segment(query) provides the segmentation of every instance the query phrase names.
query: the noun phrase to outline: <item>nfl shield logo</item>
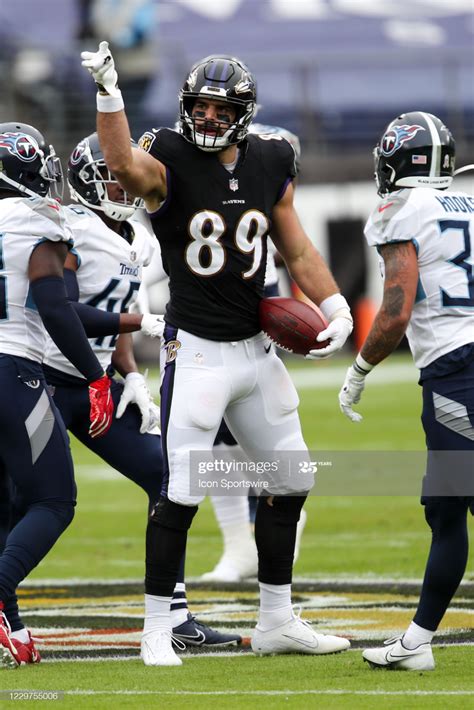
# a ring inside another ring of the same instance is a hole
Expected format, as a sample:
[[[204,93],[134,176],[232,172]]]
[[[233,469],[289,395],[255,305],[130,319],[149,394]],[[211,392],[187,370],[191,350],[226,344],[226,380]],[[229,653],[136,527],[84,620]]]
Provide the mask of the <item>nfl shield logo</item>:
[[[239,186],[238,184],[238,180],[234,178],[231,178],[229,181],[229,186],[230,190],[235,191],[237,191]]]
[[[136,261],[137,257],[137,253],[135,251],[131,251],[130,254],[130,259],[132,262]]]

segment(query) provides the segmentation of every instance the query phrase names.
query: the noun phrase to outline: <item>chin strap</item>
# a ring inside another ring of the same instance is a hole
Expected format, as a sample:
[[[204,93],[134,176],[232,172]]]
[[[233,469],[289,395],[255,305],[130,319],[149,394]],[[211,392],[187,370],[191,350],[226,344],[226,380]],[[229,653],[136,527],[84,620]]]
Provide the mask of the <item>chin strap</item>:
[[[4,174],[0,172],[0,180],[12,186],[14,190],[20,192],[21,194],[25,194],[31,197],[44,197],[40,193],[36,193],[25,186],[9,178]]]

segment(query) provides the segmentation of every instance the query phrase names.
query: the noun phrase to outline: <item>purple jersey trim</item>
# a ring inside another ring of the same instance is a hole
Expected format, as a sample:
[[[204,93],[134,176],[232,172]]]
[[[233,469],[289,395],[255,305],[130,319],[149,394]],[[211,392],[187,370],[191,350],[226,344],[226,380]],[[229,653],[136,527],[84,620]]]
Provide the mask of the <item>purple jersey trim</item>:
[[[161,387],[160,398],[161,429],[162,433],[162,438],[161,436],[163,459],[162,490],[160,495],[167,497],[169,481],[169,467],[167,439],[168,424],[171,410],[173,390],[176,361],[174,360],[165,364],[163,380]],[[163,336],[163,341],[165,344],[177,338],[178,329],[170,324],[166,324]]]
[[[283,184],[278,194],[277,198],[277,202],[279,202],[282,198],[286,192],[288,185],[293,182],[294,177],[288,177]]]

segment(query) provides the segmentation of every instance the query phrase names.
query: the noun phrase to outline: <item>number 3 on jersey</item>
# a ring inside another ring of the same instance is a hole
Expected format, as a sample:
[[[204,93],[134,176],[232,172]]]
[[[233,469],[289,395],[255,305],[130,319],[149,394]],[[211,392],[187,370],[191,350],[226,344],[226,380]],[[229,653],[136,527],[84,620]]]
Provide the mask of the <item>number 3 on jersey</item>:
[[[8,318],[7,302],[6,289],[7,289],[6,282],[6,276],[0,273],[0,320],[7,320]],[[5,267],[3,256],[3,241],[4,233],[0,233],[0,272],[4,271]]]
[[[439,225],[441,234],[449,238],[451,231],[461,232],[464,243],[464,249],[454,257],[449,259],[448,262],[458,269],[464,270],[467,280],[467,286],[468,296],[456,296],[454,297],[442,288],[441,289],[442,304],[446,307],[453,306],[474,308],[474,280],[473,267],[470,260],[472,251],[471,238],[468,221],[460,220],[440,220]]]
[[[185,261],[192,272],[200,276],[207,277],[216,275],[224,268],[226,261],[226,250],[219,240],[225,232],[226,226],[223,218],[219,213],[212,211],[199,211],[191,220],[188,231],[192,240],[187,247],[185,253]],[[250,210],[242,215],[236,227],[234,238],[237,247],[243,254],[252,254],[252,262],[249,269],[241,273],[244,279],[251,278],[258,270],[261,263],[263,251],[262,239],[268,229],[269,225],[267,217],[258,210]]]

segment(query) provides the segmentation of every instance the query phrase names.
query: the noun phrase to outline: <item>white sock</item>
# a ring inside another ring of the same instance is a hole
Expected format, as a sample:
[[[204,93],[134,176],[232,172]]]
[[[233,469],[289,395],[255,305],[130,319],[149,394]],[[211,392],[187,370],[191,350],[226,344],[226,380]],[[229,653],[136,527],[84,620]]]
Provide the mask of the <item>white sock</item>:
[[[241,496],[229,495],[225,496],[211,496],[211,500],[219,527],[223,535],[224,541],[224,554],[234,555],[241,551],[243,546],[249,545],[253,547],[255,545],[249,517],[248,496]],[[233,460],[240,462],[249,460],[239,445],[232,445],[221,443],[212,448],[217,458],[220,453],[227,462]]]
[[[266,631],[282,625],[293,617],[293,613],[291,601],[291,584],[279,585],[275,585],[263,583],[259,583],[260,591],[260,604],[258,626],[259,630]]]
[[[173,629],[186,621],[188,617],[188,607],[187,603],[185,583],[181,582],[176,584],[170,606],[171,620],[171,625]]]
[[[11,632],[11,637],[21,642],[22,643],[29,643],[30,639],[30,637],[27,629],[23,627],[22,629],[17,630],[13,632]]]
[[[412,621],[409,626],[402,639],[403,646],[408,649],[412,650],[425,643],[431,643],[433,637],[436,632],[421,627]]]
[[[229,496],[211,496],[211,500],[219,527],[223,535],[224,547],[224,554],[232,555],[242,553],[242,547],[255,545],[249,518],[248,500],[247,496]]]
[[[171,631],[170,607],[171,597],[164,597],[146,594],[145,595],[145,606],[144,633],[157,630],[164,631]]]

